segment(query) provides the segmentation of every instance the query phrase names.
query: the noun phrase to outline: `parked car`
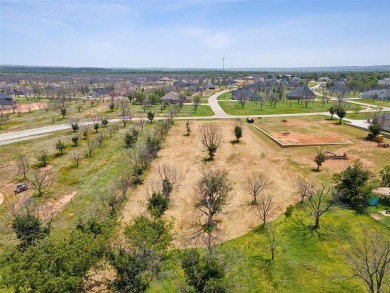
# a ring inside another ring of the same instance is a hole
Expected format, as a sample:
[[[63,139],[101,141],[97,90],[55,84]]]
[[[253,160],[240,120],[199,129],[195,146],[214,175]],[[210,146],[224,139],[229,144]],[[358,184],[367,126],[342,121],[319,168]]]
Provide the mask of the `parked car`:
[[[254,119],[249,117],[247,118],[246,119],[247,123],[254,123]]]
[[[21,184],[17,184],[16,189],[14,191],[15,195],[17,193],[19,193],[28,189],[28,188],[27,184],[23,183],[19,183]]]

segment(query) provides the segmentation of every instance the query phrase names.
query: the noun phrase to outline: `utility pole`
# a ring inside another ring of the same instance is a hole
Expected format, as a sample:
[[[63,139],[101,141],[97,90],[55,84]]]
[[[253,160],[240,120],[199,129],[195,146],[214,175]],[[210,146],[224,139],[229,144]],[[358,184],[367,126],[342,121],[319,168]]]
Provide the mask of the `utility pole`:
[[[224,73],[224,65],[225,57],[223,57],[223,75]]]

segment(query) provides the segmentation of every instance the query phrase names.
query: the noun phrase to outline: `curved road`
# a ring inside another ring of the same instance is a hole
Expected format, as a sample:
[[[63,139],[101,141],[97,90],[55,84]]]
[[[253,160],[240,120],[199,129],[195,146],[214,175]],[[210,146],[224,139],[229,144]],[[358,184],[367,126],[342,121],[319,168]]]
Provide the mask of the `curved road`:
[[[229,90],[225,90],[209,97],[208,102],[215,115],[213,116],[189,117],[177,117],[174,119],[181,120],[221,119],[253,117],[286,117],[301,116],[324,115],[328,116],[331,115],[327,112],[299,113],[289,114],[258,115],[229,115],[222,109],[218,102],[218,97],[223,94],[230,91]],[[54,125],[18,131],[4,133],[0,134],[0,145],[10,144],[16,142],[45,136],[53,132],[63,130],[70,130],[70,123],[65,124]],[[349,121],[352,125],[368,129],[368,124],[363,120],[351,120],[345,117],[344,120]],[[373,107],[372,110],[363,110],[360,112],[371,112],[376,111],[375,106],[370,105],[357,102],[354,103],[362,104],[368,107]],[[122,121],[119,119],[111,119],[110,122],[117,122]],[[83,123],[92,124],[93,122],[88,121]],[[384,108],[385,111],[390,111],[390,108]],[[156,117],[155,121],[163,118]],[[136,118],[132,120],[137,120]]]

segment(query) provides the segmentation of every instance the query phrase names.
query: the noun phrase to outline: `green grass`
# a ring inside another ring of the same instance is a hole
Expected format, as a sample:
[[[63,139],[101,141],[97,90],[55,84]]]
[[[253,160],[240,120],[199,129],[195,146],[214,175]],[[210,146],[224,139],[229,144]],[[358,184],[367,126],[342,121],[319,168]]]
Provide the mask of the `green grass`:
[[[25,113],[21,113],[20,117],[16,112],[9,115],[9,119],[5,124],[1,125],[0,133],[10,131],[15,131],[50,125],[69,123],[75,120],[88,120],[95,116],[110,119],[120,118],[121,114],[120,109],[115,109],[112,112],[108,107],[108,102],[106,99],[105,103],[100,102],[99,104],[92,107],[90,102],[76,101],[66,105],[68,113],[63,120],[58,109],[50,109],[46,111],[43,109]],[[192,105],[184,105],[177,115],[180,116],[189,116],[193,117],[208,116],[214,115],[210,106],[204,105],[200,105],[196,113]],[[156,117],[164,115],[168,113],[169,109],[168,107],[161,112],[160,105],[153,105],[148,111],[153,111],[156,113]],[[137,114],[145,113],[140,105],[129,105],[130,109]],[[82,108],[80,113],[78,107],[80,104]],[[32,101],[30,100],[27,102],[36,102],[36,100]]]
[[[302,104],[295,101],[291,101],[291,107],[290,105],[290,101],[285,102],[287,103],[278,102],[275,108],[266,101],[263,105],[263,109],[261,110],[260,103],[252,102],[247,102],[243,108],[239,102],[233,101],[223,101],[219,102],[220,105],[225,112],[231,115],[257,115],[280,114],[305,113],[322,112],[328,112],[329,107],[333,104],[327,103],[323,107],[322,102],[316,100],[309,103],[307,107],[303,102]]]
[[[308,85],[308,87],[313,87],[317,85],[319,83],[317,82],[309,82]]]
[[[116,183],[120,175],[131,170],[124,154],[126,150],[122,137],[127,129],[120,126],[119,132],[114,134],[112,138],[107,137],[101,148],[95,148],[92,157],[87,157],[87,144],[80,136],[78,147],[72,146],[70,139],[73,134],[70,130],[57,132],[45,137],[45,139],[35,139],[8,145],[0,146],[0,162],[8,162],[0,167],[1,191],[5,197],[4,204],[0,206],[0,256],[17,242],[11,227],[12,218],[10,214],[9,206],[13,202],[17,202],[20,195],[13,195],[12,191],[16,183],[26,181],[16,173],[15,162],[18,154],[25,154],[34,169],[36,162],[35,152],[44,149],[50,153],[50,159],[48,164],[52,166],[49,170],[50,184],[44,191],[42,198],[34,197],[39,205],[44,204],[49,200],[56,199],[77,190],[77,193],[70,203],[58,214],[54,218],[53,225],[56,230],[66,229],[75,225],[79,217],[88,215],[101,205],[99,194]],[[56,156],[55,143],[59,138],[66,143],[65,153],[61,156]],[[70,157],[70,151],[80,150],[83,155],[78,168]],[[152,124],[148,123],[144,132],[158,124],[157,122]],[[26,193],[30,195],[35,193],[32,185]],[[145,139],[141,133],[138,140],[139,144]],[[98,132],[106,132],[103,127]],[[97,134],[90,134],[91,138]]]
[[[227,92],[223,94],[219,96],[218,96],[217,100],[231,100],[232,98],[232,94],[229,92]]]
[[[217,254],[222,256],[225,261],[227,273],[226,279],[233,292],[366,292],[363,282],[358,279],[349,277],[352,275],[351,268],[345,257],[345,252],[350,250],[351,244],[362,239],[363,229],[372,229],[386,237],[390,237],[390,232],[382,223],[378,223],[367,215],[360,215],[351,210],[345,209],[335,206],[321,218],[321,227],[318,231],[312,230],[313,220],[306,209],[297,204],[291,217],[281,216],[272,224],[281,242],[276,251],[276,257],[274,261],[270,261],[270,253],[267,246],[267,241],[264,231],[258,228],[242,237],[224,243],[217,248]],[[180,264],[179,252],[175,251],[162,278],[153,282],[148,292],[177,292],[179,284],[184,282],[183,274]],[[386,275],[388,281],[390,276]]]
[[[390,100],[374,100],[374,101],[371,99],[358,99],[353,101],[364,103],[371,105],[375,105],[381,107],[390,107]]]

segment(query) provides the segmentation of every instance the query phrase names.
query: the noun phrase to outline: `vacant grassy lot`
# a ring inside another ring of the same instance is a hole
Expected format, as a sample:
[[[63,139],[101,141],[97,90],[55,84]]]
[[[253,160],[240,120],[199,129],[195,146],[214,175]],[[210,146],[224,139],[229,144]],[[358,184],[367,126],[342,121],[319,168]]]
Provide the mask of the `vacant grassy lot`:
[[[309,103],[307,107],[304,103],[302,103],[295,101],[291,101],[291,107],[290,105],[290,101],[285,102],[287,103],[279,102],[277,103],[276,107],[271,106],[268,102],[263,103],[263,108],[261,111],[261,104],[254,102],[247,102],[243,107],[239,102],[235,101],[223,101],[219,102],[220,106],[222,107],[225,112],[231,115],[257,115],[280,114],[303,113],[324,112],[328,112],[329,107],[333,104],[330,103],[323,105],[321,101],[316,100]]]

